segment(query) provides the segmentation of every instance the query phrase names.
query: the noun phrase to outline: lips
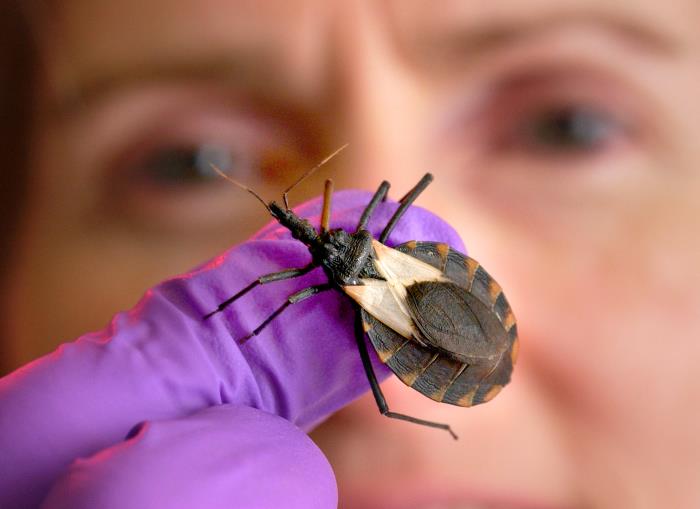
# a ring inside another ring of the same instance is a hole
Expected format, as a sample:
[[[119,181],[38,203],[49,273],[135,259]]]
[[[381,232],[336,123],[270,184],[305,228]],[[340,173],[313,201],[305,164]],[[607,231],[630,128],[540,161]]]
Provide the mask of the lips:
[[[379,509],[380,507],[384,509],[532,509],[537,506],[527,505],[515,505],[508,503],[494,503],[479,501],[438,501],[434,502],[422,502],[415,504],[409,503],[405,505],[376,505],[345,506],[349,509]]]
[[[411,493],[407,490],[390,495],[377,493],[371,494],[371,488],[362,493],[356,493],[344,500],[348,501],[339,505],[343,509],[556,509],[562,508],[550,504],[540,503],[502,495],[450,494],[445,491],[416,490],[418,493]]]

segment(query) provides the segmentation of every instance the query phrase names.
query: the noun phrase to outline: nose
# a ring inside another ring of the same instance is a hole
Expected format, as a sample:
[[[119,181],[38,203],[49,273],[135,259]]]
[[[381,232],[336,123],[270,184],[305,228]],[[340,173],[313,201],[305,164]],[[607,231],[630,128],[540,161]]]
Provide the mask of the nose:
[[[351,153],[344,159],[349,167],[342,173],[353,182],[342,182],[354,187],[373,189],[384,179],[389,180],[395,189],[407,189],[423,175],[427,166],[424,143],[426,98],[417,75],[403,62],[384,9],[375,2],[340,2],[332,22],[334,42],[334,68],[339,86],[336,93],[348,139],[352,147]]]

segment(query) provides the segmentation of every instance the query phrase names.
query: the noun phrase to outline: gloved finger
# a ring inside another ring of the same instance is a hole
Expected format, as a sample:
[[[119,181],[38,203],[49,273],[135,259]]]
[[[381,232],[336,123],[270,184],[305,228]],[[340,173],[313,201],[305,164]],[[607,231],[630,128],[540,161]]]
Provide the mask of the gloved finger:
[[[219,405],[180,419],[148,422],[138,427],[128,440],[103,450],[91,457],[74,461],[52,488],[41,509],[113,509],[136,508],[266,509],[280,507],[291,509],[329,509],[337,507],[337,489],[332,469],[321,452],[305,433],[284,419],[253,408],[229,405]]]
[[[326,280],[320,269],[302,278],[273,283],[255,289],[224,312],[204,321],[201,316],[263,274],[306,265],[311,259],[306,247],[272,224],[253,241],[239,245],[197,270],[154,287],[132,310],[118,314],[104,331],[86,336],[0,380],[0,449],[3,453],[0,492],[0,507],[31,507],[40,501],[57,476],[77,457],[86,457],[121,441],[136,422],[178,418],[214,405],[231,403],[258,408],[281,416],[306,430],[363,393],[368,387],[353,335],[354,310],[346,296],[329,291],[290,307],[272,322],[262,335],[239,347],[236,341],[257,326],[294,291]],[[392,243],[414,239],[442,241],[459,246],[458,237],[450,227],[428,212],[412,206],[392,238]],[[366,193],[347,192],[336,195],[332,226],[352,230],[370,196]],[[375,235],[387,221],[397,204],[384,203],[378,209],[370,226]],[[321,209],[318,201],[300,209],[301,215]],[[386,368],[373,358],[380,379],[388,375]]]
[[[289,419],[304,429],[309,429],[366,391],[368,387],[364,370],[357,351],[353,327],[355,308],[346,296],[336,291],[329,291],[289,307],[269,324],[262,334],[246,342],[240,349],[256,383],[254,390],[249,386],[247,396],[239,394],[228,399],[266,410]],[[292,239],[290,231],[276,223],[271,223],[248,242],[229,252],[229,257],[251,260],[249,264],[241,263],[240,270],[233,272],[217,262],[205,266],[198,275],[200,284],[212,286],[198,305],[202,311],[214,309],[216,305],[262,275],[292,267],[302,267],[312,261],[308,250],[301,242]],[[214,337],[244,338],[285,302],[287,297],[309,286],[327,282],[326,277],[320,268],[306,276],[260,286],[205,324],[215,330]],[[410,240],[441,241],[462,249],[458,235],[445,222],[423,209],[411,207],[387,243],[391,245]],[[335,193],[331,227],[352,232],[371,195],[354,191]],[[369,224],[370,231],[377,237],[397,208],[394,202],[379,205]],[[313,200],[297,209],[299,215],[318,225],[322,200]],[[376,357],[370,346],[374,368],[380,380],[389,375],[389,371]],[[175,285],[175,293],[180,294],[181,279],[169,282]]]

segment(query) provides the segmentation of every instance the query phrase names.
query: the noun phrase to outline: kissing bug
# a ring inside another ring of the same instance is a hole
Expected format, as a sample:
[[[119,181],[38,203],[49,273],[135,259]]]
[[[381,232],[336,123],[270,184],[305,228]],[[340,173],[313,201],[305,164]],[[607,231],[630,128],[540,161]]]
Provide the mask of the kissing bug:
[[[319,232],[305,219],[298,216],[289,208],[287,196],[290,190],[340,151],[342,147],[300,178],[283,193],[284,208],[274,201],[267,203],[252,190],[214,168],[222,176],[255,196],[277,221],[308,247],[313,260],[306,267],[289,269],[261,276],[206,315],[207,320],[259,285],[299,277],[320,266],[328,278],[326,283],[308,287],[289,296],[285,302],[248,335],[238,340],[240,345],[258,334],[289,306],[324,291],[336,288],[356,301],[355,336],[364,368],[379,410],[385,416],[445,430],[457,438],[449,425],[426,420],[390,411],[373,370],[364,337],[366,332],[379,357],[404,383],[435,401],[466,407],[489,401],[508,383],[518,352],[517,329],[513,313],[500,287],[476,261],[443,243],[412,241],[390,248],[384,243],[406,211],[434,178],[428,173],[399,202],[399,206],[378,238],[374,239],[366,227],[376,206],[386,198],[390,185],[387,181],[382,182],[363,212],[354,233],[329,228],[332,181],[326,180],[320,228]]]

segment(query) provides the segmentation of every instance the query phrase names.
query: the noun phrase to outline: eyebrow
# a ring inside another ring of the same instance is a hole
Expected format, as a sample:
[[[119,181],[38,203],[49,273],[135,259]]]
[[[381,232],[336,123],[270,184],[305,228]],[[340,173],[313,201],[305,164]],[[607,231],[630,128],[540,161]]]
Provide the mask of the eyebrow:
[[[274,64],[272,56],[255,52],[255,54],[245,54],[233,55],[229,53],[218,55],[214,54],[204,58],[192,57],[156,58],[115,68],[107,68],[90,70],[77,77],[73,85],[57,92],[53,110],[60,115],[71,114],[78,110],[86,108],[114,94],[146,84],[198,82],[232,86],[251,91],[262,98],[289,95],[287,88],[279,86],[280,80],[279,65]]]
[[[443,33],[431,34],[428,40],[417,40],[416,44],[428,47],[432,44],[464,56],[474,56],[496,52],[515,45],[537,36],[569,27],[588,27],[604,30],[622,40],[651,53],[668,55],[678,53],[683,46],[681,42],[657,27],[646,24],[641,20],[628,18],[612,14],[591,11],[575,12],[571,11],[551,14],[534,20],[495,22],[490,26],[482,27],[449,29]]]
[[[270,54],[256,51],[251,53],[213,55],[203,58],[192,57],[188,59],[172,58],[148,60],[122,68],[93,70],[78,78],[74,86],[58,92],[53,109],[59,114],[70,114],[79,109],[85,108],[114,93],[145,84],[198,82],[231,85],[250,91],[264,99],[278,99],[290,96],[289,87],[279,85],[282,79],[279,72],[279,62]],[[682,47],[682,43],[663,31],[637,20],[598,12],[576,12],[572,11],[545,16],[535,20],[496,22],[486,27],[448,29],[437,34],[433,31],[426,38],[418,38],[413,42],[414,46],[429,48],[447,49],[450,53],[457,53],[463,58],[492,53],[514,46],[533,37],[571,26],[587,26],[604,29],[626,42],[658,54],[676,54]]]

